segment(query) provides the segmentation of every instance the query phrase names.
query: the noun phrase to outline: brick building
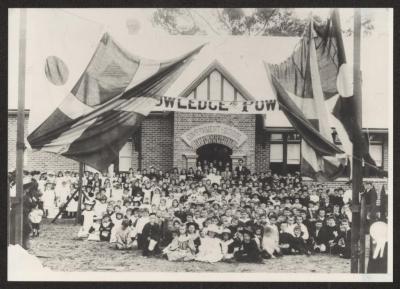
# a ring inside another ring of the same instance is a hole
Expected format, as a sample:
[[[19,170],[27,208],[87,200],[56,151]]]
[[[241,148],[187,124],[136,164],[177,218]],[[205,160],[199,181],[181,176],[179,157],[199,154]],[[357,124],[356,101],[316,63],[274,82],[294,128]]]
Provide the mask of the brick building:
[[[282,112],[269,115],[192,113],[176,112],[163,112],[153,111],[143,122],[139,130],[135,132],[120,152],[119,159],[114,162],[114,170],[126,171],[130,168],[143,169],[151,166],[166,171],[174,167],[183,168],[195,167],[198,161],[215,160],[235,166],[239,159],[243,159],[250,170],[259,172],[270,169],[277,172],[291,172],[300,169],[301,139]],[[250,101],[259,99],[272,98],[273,90],[268,82],[261,59],[273,63],[279,63],[290,54],[290,50],[280,51],[280,47],[285,47],[297,43],[296,39],[274,37],[274,38],[263,37],[244,41],[239,38],[226,39],[204,49],[166,94],[199,100]],[[369,85],[376,76],[376,69],[367,66],[376,64],[372,62],[364,62],[364,83],[363,90],[365,107],[363,117],[364,131],[370,141],[370,151],[378,166],[388,171],[388,122],[383,118],[372,117],[376,106],[383,103],[374,103],[374,99],[378,94],[388,98],[387,91],[375,91],[385,86]],[[52,154],[27,150],[25,166],[29,170],[79,170],[77,162]],[[9,110],[8,132],[8,169],[12,171],[15,167],[16,110]],[[29,120],[29,111],[26,111],[26,125]],[[376,50],[373,44],[363,46]],[[386,69],[385,64],[380,64],[382,69]],[[340,146],[340,141],[336,138],[335,142]],[[366,170],[366,176],[371,174]]]

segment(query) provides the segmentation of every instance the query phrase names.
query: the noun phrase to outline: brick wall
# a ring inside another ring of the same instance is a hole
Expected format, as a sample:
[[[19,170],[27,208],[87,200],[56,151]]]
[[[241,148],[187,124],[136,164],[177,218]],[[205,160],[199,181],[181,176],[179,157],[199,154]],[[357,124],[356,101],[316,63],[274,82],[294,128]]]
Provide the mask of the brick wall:
[[[255,168],[256,172],[263,172],[269,169],[270,159],[270,134],[266,132],[263,128],[262,118],[257,118],[256,130],[256,134],[255,141],[256,141],[255,148],[256,155],[255,162]]]
[[[140,139],[141,130],[139,129],[133,134],[132,139],[133,137],[132,144],[132,159],[131,166],[135,171],[140,168],[140,163],[139,159],[140,153],[139,154],[140,147],[140,143],[139,145]]]
[[[141,165],[142,169],[148,168],[153,165],[156,169],[169,170],[173,167],[173,122],[174,115],[172,114],[151,115],[144,120],[141,126],[141,142],[142,156]]]
[[[343,179],[341,180],[340,178],[336,180],[331,182],[325,182],[323,183],[325,187],[329,189],[333,189],[341,187],[345,190],[351,189],[351,184],[347,184],[348,180],[347,179]],[[381,186],[384,185],[387,193],[388,179],[382,178],[384,179],[372,178],[364,178],[364,182],[367,181],[371,181],[374,185],[377,190],[379,190],[383,187]],[[303,183],[307,185],[318,184],[318,183],[311,180],[303,179]]]
[[[386,134],[384,139],[383,148],[383,166],[385,171],[388,171],[388,163],[389,159],[388,154],[389,154],[388,141],[388,134]]]
[[[35,152],[29,149],[25,150],[24,165],[24,169],[29,170],[47,171],[52,170],[56,171],[63,170],[79,171],[79,166],[78,162],[74,161],[58,155],[50,153],[44,152],[39,151]],[[9,112],[8,117],[8,171],[13,171],[16,166],[16,148],[17,126],[17,116],[15,112]],[[24,132],[26,137],[28,134],[28,126],[29,116],[26,112],[25,124],[25,128]]]
[[[250,170],[254,171],[255,167],[255,115],[234,115],[212,114],[202,114],[198,113],[194,114],[182,113],[175,113],[174,122],[174,157],[173,164],[177,167],[184,167],[187,165],[182,153],[189,152],[194,152],[180,137],[183,133],[194,127],[202,124],[215,122],[233,126],[242,132],[247,135],[247,140],[237,151],[237,153],[242,153],[246,154],[246,164]]]

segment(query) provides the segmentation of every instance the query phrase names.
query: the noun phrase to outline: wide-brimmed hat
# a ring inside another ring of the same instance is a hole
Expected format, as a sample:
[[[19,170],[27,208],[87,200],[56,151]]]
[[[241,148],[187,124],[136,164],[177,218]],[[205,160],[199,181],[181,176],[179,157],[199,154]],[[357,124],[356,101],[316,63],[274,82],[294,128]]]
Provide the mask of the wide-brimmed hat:
[[[221,233],[222,234],[226,234],[231,235],[231,230],[227,228],[224,228]]]
[[[89,205],[93,206],[94,205],[94,201],[92,200],[86,200],[84,203],[84,205]]]
[[[207,228],[207,233],[209,232],[213,232],[217,234],[219,233],[219,229],[218,229],[217,225],[213,224],[210,224]]]

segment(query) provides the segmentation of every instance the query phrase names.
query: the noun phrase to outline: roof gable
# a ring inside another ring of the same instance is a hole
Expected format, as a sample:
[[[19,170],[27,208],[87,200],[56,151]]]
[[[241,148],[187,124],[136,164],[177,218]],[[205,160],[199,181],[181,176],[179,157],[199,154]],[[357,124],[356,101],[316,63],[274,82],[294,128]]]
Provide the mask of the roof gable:
[[[246,100],[254,100],[254,98],[240,83],[218,60],[214,60],[185,88],[182,91],[179,95],[179,97],[187,97],[199,87],[205,80],[209,79],[211,74],[216,71],[220,74],[224,81],[226,81],[233,87],[235,96],[235,100],[240,97],[236,95],[239,94]],[[209,86],[207,90],[210,90]],[[222,91],[220,95],[223,95]]]

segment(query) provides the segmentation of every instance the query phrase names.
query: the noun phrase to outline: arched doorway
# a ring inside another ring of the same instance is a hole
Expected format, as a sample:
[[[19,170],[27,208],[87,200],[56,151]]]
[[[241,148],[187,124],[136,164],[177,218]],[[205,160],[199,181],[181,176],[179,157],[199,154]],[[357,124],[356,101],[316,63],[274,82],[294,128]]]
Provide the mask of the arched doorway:
[[[232,168],[232,161],[231,157],[232,153],[232,149],[227,146],[221,144],[215,143],[210,143],[200,147],[196,150],[197,156],[197,162],[200,161],[202,165],[206,159],[208,163],[212,162],[217,169],[222,170],[228,165]]]

